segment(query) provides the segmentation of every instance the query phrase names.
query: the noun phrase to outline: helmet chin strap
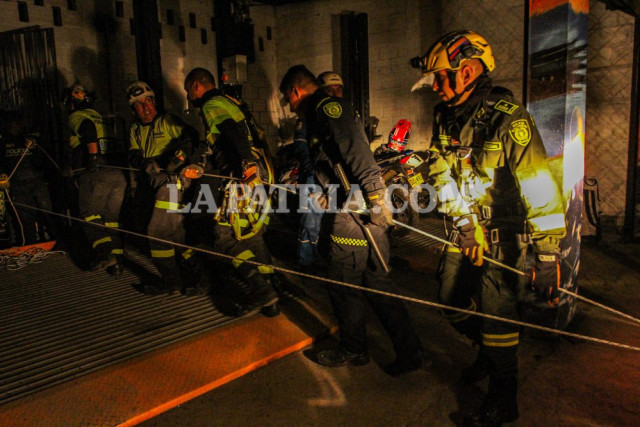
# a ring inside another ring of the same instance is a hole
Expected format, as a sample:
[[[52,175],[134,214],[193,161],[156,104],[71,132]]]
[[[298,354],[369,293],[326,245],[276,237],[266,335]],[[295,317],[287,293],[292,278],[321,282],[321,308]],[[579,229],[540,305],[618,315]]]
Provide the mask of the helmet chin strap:
[[[456,93],[457,94],[445,103],[449,108],[455,105],[465,93],[471,90],[476,86],[479,81],[479,77],[485,73],[479,75],[471,82],[467,85],[461,93],[457,93],[455,92],[456,88],[456,77],[457,71],[447,70],[450,88]]]

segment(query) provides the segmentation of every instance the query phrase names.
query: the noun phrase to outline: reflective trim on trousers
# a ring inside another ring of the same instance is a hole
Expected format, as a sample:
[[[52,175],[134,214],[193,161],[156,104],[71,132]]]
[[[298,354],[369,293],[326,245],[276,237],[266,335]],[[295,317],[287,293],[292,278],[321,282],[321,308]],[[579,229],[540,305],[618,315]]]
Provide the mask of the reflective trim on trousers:
[[[255,254],[250,250],[245,250],[236,256],[232,261],[233,267],[238,268],[244,261],[255,257]]]
[[[93,242],[92,247],[95,249],[98,245],[112,241],[111,237],[106,237],[102,238]]]
[[[173,249],[168,249],[164,250],[150,250],[152,258],[167,258],[175,256],[175,250]]]
[[[483,345],[490,347],[508,347],[517,346],[519,343],[519,331],[514,333],[502,334],[488,334],[482,333]]]

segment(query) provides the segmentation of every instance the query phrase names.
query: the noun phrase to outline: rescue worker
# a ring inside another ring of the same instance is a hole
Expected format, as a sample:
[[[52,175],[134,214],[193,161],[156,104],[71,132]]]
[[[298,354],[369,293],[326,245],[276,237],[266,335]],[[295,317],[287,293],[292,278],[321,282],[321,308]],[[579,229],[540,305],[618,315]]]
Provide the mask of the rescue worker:
[[[340,75],[332,71],[326,71],[318,75],[318,80],[320,84],[320,87],[327,95],[342,98],[344,97],[343,90],[344,92],[344,84],[342,79]]]
[[[389,259],[388,227],[393,224],[391,214],[385,205],[385,188],[365,134],[362,124],[351,105],[343,99],[329,96],[322,90],[316,77],[302,64],[290,68],[283,77],[279,88],[293,111],[306,123],[312,163],[315,175],[324,188],[332,184],[339,184],[337,206],[351,208],[365,197],[370,207],[370,215],[355,214],[347,210],[325,212],[323,223],[328,225],[331,244],[327,277],[336,280],[392,293],[396,289],[371,245],[377,245],[382,259],[386,265]],[[422,346],[414,330],[407,311],[401,300],[340,286],[331,286],[328,290],[340,330],[340,347],[319,352],[316,359],[321,365],[332,367],[348,365],[363,365],[369,362],[365,325],[366,313],[365,301],[369,301],[391,338],[396,354],[396,360],[384,368],[389,375],[399,375],[419,369],[423,364]],[[323,195],[317,197],[319,206],[332,202]],[[369,231],[373,241],[369,241],[364,232],[364,226]],[[353,197],[347,200],[350,191],[347,187],[352,187]]]
[[[0,189],[6,178],[5,190],[9,192],[12,202],[23,204],[47,211],[52,211],[52,205],[48,185],[45,179],[47,160],[38,145],[38,139],[37,135],[27,133],[24,117],[19,111],[6,111],[0,119],[1,125],[0,136]],[[16,216],[13,226],[16,243],[23,245],[33,244],[45,239],[45,228],[50,238],[54,238],[53,224],[49,217],[31,209],[16,206]]]
[[[221,189],[229,181],[220,178],[204,177],[202,173],[238,177],[243,185],[250,190],[261,183],[259,166],[252,152],[252,138],[246,117],[235,102],[225,96],[216,88],[214,76],[207,70],[202,68],[194,68],[186,76],[184,86],[188,99],[195,107],[199,108],[211,154],[207,156],[203,165],[190,165],[185,170],[185,175],[200,179],[201,190],[196,200],[200,199],[204,191],[210,190],[217,207],[223,207],[225,194]],[[226,214],[217,215],[214,221],[214,212],[189,215],[201,236],[206,234],[209,241],[215,249],[234,257],[232,264],[249,285],[251,292],[246,302],[249,307],[261,307],[261,312],[266,316],[273,316],[279,313],[277,302],[279,298],[273,286],[274,278],[274,271],[271,267],[254,265],[244,261],[254,261],[271,265],[271,261],[260,235],[247,240],[238,240]]]
[[[137,119],[130,129],[130,142],[128,158],[131,165],[141,171],[155,197],[147,234],[152,237],[182,244],[185,244],[185,230],[183,224],[184,214],[174,212],[180,209],[185,192],[191,184],[189,179],[179,175],[180,169],[193,156],[197,158],[198,136],[197,131],[183,122],[180,118],[170,113],[157,111],[154,92],[147,83],[139,80],[129,85],[126,91],[127,101]],[[202,273],[197,260],[198,254],[191,250],[150,239],[149,246],[152,259],[162,278],[159,284],[145,284],[144,293],[156,295],[170,292],[181,289],[183,294],[190,296],[200,294],[206,290],[206,278]],[[171,191],[167,184],[176,184],[174,200],[171,200]],[[139,185],[146,185],[139,181]]]
[[[106,270],[113,275],[120,275],[122,271],[123,245],[119,232],[107,228],[118,228],[120,211],[125,195],[126,181],[122,170],[109,168],[107,162],[107,157],[114,144],[113,129],[93,106],[95,97],[79,84],[74,84],[63,92],[63,100],[69,111],[68,122],[71,134],[70,139],[70,149],[66,175],[70,175],[70,168],[77,171],[76,177],[79,198],[78,203],[80,216],[86,221],[100,225],[96,226],[86,225],[84,231],[93,249],[94,254],[91,270]]]
[[[504,89],[493,87],[489,73],[496,67],[490,44],[480,35],[471,31],[458,31],[446,35],[436,42],[423,57],[412,59],[412,65],[422,68],[423,77],[413,88],[429,84],[442,100],[435,108],[433,133],[429,166],[430,179],[438,193],[439,207],[454,223],[457,249],[453,248],[445,253],[439,269],[441,285],[440,296],[443,302],[470,309],[479,308],[483,313],[517,320],[516,290],[519,280],[518,276],[491,263],[483,262],[484,253],[506,264],[523,271],[528,241],[532,245],[535,258],[532,287],[551,305],[556,304],[559,296],[559,242],[565,233],[563,203],[559,189],[549,169],[545,148],[534,121],[523,105]],[[481,407],[466,418],[468,425],[493,426],[518,419],[517,390],[517,349],[519,341],[519,327],[515,325],[485,318],[479,320],[457,313],[449,313],[449,320],[462,332],[480,344],[477,362],[464,372],[464,379],[475,382],[489,375],[488,393]],[[480,283],[479,305],[472,300],[474,275]],[[465,267],[467,261],[479,269],[474,272]]]

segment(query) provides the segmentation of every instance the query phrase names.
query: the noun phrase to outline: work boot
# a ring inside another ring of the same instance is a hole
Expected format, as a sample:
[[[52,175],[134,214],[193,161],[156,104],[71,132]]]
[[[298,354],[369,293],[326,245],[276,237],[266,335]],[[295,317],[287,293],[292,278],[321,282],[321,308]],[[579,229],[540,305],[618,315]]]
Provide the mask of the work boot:
[[[99,271],[103,271],[117,264],[117,259],[113,255],[109,255],[104,257],[99,258],[93,263],[91,267],[91,271],[95,272]]]
[[[337,347],[339,348],[321,351],[317,355],[317,362],[321,365],[328,367],[339,367],[349,365],[360,366],[368,364],[370,360],[367,352],[357,353],[350,352],[342,347]]]
[[[486,378],[489,374],[491,363],[489,359],[485,356],[481,349],[480,349],[476,358],[476,359],[472,365],[468,367],[463,369],[461,373],[461,377],[462,381],[469,384],[473,384]]]
[[[256,272],[248,277],[247,281],[251,289],[250,301],[249,304],[256,307],[263,307],[270,306],[278,302],[279,297],[273,288],[265,278],[264,275],[256,271]]]
[[[519,416],[517,400],[517,378],[515,376],[507,378],[499,379],[490,378],[489,391],[480,409],[464,418],[465,426],[482,427],[489,427],[500,426],[504,423],[516,421]]]
[[[387,365],[383,368],[384,372],[393,377],[400,376],[420,369],[431,362],[425,360],[424,350],[420,349],[409,356],[401,356],[399,355],[393,363]]]
[[[116,263],[115,265],[107,267],[107,273],[114,277],[118,277],[122,275],[123,273],[123,265],[122,256],[118,255],[115,255]]]
[[[278,316],[280,314],[280,310],[278,305],[279,304],[275,303],[270,305],[264,306],[260,309],[260,313],[264,316],[270,318]]]

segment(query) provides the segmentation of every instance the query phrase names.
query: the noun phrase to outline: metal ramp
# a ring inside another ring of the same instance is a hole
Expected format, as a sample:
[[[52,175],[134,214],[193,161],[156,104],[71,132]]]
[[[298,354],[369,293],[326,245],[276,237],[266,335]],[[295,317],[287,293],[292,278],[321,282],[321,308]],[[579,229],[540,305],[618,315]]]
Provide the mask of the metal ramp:
[[[54,253],[40,263],[31,264],[17,271],[0,270],[0,300],[3,306],[0,315],[0,404],[75,378],[215,328],[234,320],[218,311],[209,297],[201,296],[188,298],[177,293],[165,296],[148,296],[137,291],[133,286],[141,280],[129,268],[117,280],[103,272],[88,272],[80,270],[67,255]],[[128,260],[149,271],[155,271],[148,259],[136,253],[127,253]]]

